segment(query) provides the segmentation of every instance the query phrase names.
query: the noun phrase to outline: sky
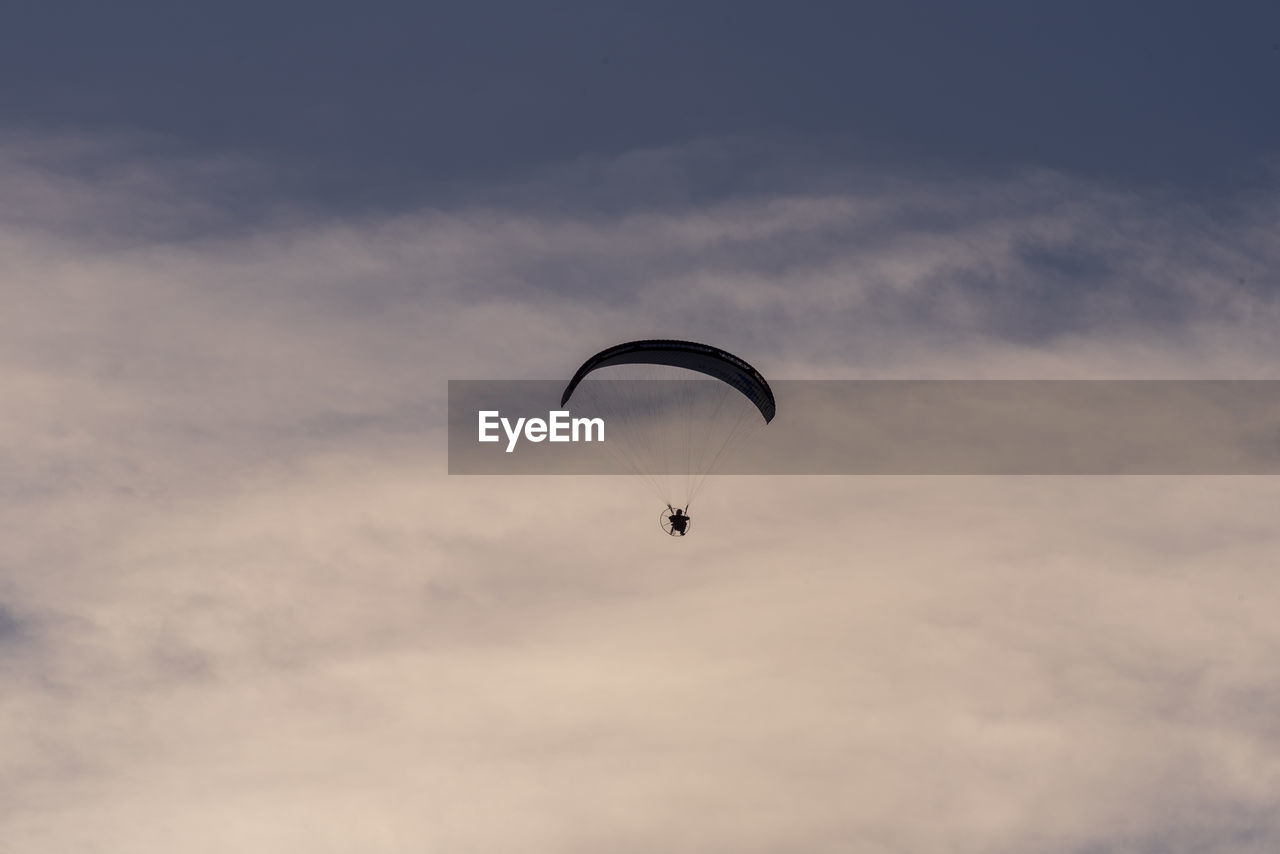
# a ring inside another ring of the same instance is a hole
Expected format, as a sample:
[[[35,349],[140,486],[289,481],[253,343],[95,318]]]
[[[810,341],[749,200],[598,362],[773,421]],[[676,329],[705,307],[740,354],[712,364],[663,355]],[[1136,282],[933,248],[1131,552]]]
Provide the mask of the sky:
[[[517,3],[332,5],[231,4],[13,4],[0,43],[0,852],[67,852],[913,852],[1107,854],[1271,852],[1280,848],[1280,631],[1275,624],[1278,480],[1267,477],[721,477],[705,487],[689,538],[662,537],[654,497],[630,478],[448,476],[444,449],[448,379],[561,379],[606,345],[647,336],[710,341],[742,355],[772,379],[1277,379],[1280,10],[1262,3],[971,4]]]

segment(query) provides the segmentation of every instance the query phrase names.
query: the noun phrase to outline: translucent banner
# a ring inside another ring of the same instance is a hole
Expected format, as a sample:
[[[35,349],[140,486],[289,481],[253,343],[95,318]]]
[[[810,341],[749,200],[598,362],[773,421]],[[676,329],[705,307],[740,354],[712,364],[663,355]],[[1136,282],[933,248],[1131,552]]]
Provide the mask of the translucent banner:
[[[449,470],[451,474],[627,474],[688,476],[691,470],[717,474],[1032,475],[1170,474],[1233,475],[1280,474],[1280,381],[777,381],[772,384],[778,414],[767,426],[751,406],[739,406],[738,391],[716,382],[626,380],[579,394],[561,407],[562,381],[450,381],[449,386]]]

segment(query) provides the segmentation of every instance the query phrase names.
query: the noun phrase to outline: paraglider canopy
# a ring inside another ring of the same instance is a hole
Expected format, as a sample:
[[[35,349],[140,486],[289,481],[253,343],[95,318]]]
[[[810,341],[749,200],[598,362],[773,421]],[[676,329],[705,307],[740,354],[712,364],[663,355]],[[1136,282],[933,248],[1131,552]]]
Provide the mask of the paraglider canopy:
[[[625,364],[667,365],[701,373],[723,381],[742,392],[757,408],[767,424],[775,416],[776,406],[772,391],[763,376],[744,360],[722,349],[690,341],[656,339],[629,342],[605,349],[583,363],[565,389],[561,399],[561,406],[565,405],[583,379],[596,369]]]

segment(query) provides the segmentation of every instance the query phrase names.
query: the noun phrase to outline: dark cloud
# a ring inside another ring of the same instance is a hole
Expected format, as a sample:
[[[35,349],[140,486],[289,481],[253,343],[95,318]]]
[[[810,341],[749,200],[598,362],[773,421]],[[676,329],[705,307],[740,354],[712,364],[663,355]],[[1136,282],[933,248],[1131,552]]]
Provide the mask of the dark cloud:
[[[16,615],[0,602],[0,644],[11,643],[20,638],[23,633],[22,625]]]
[[[1112,181],[1200,186],[1249,181],[1255,160],[1273,153],[1280,121],[1272,107],[1280,16],[1267,3],[1208,8],[1189,2],[1166,3],[1155,13],[1141,2],[1055,8],[1007,2],[960,7],[940,2],[805,5],[784,10],[769,2],[716,2],[630,4],[588,2],[436,4],[385,3],[364,15],[334,3],[219,4],[183,10],[147,1],[108,12],[96,4],[18,4],[0,40],[0,113],[8,126],[79,132],[144,132],[172,140],[182,151],[246,155],[273,163],[275,190],[346,209],[456,202],[483,188],[565,161],[736,135],[791,136],[819,141],[842,159],[971,173],[1035,167],[1066,170]],[[719,162],[684,189],[706,200],[733,194],[752,181],[749,163]]]

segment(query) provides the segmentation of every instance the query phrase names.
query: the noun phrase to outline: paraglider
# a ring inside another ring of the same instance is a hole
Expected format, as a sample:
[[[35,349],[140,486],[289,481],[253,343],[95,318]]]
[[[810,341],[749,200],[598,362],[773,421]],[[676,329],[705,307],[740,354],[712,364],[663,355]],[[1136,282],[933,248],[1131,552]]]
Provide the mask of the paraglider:
[[[729,448],[772,421],[777,411],[773,393],[764,377],[746,361],[727,351],[705,344],[680,340],[648,339],[624,343],[605,349],[583,362],[565,388],[560,403],[563,408],[573,398],[576,410],[603,417],[609,427],[608,444],[631,474],[640,476],[656,489],[666,506],[658,521],[670,536],[686,536],[691,528],[689,509],[693,498]]]
[[[666,524],[662,525],[663,529],[671,536],[686,536],[690,523],[690,517],[684,514],[683,510],[679,508],[673,508],[668,504],[667,510],[671,512],[666,518]]]

